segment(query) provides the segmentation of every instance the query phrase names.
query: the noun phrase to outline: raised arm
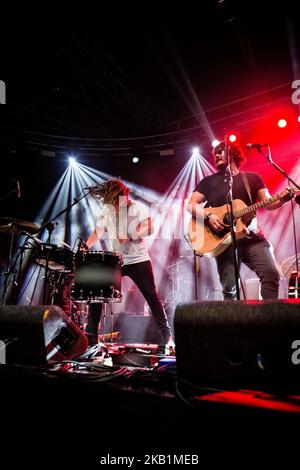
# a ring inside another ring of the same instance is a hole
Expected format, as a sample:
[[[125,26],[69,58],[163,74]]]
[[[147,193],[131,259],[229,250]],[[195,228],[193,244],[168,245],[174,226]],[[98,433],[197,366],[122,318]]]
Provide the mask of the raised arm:
[[[291,191],[287,193],[286,197],[283,198],[265,207],[265,209],[269,210],[273,210],[277,209],[281,207],[287,202],[291,199],[293,198],[294,192],[292,189]],[[267,188],[263,188],[258,191],[258,197],[257,195],[258,201],[260,201],[270,198],[271,196],[268,189]]]
[[[104,231],[103,229],[95,228],[88,238],[86,242],[86,246],[87,245],[89,249],[96,244],[98,240],[102,237]]]

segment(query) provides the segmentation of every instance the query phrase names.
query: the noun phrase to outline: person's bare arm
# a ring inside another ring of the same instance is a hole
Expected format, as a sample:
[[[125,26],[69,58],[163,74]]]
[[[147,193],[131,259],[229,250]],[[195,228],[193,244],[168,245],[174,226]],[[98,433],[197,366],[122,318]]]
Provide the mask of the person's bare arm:
[[[138,237],[143,238],[151,235],[154,231],[154,226],[151,217],[148,217],[150,218],[144,220],[139,223],[136,230]]]
[[[269,210],[273,210],[277,209],[281,207],[292,198],[294,193],[292,189],[291,192],[287,192],[287,196],[282,199],[275,202],[265,207],[265,209]],[[258,201],[261,201],[265,199],[270,198],[272,197],[269,192],[267,188],[263,188],[258,191]]]
[[[88,238],[86,242],[85,242],[89,249],[96,244],[99,239],[100,239],[102,235],[104,230],[100,230],[95,228]]]
[[[191,196],[189,201],[187,205],[187,209],[192,215],[194,217],[198,220],[202,218],[203,220],[205,216],[205,215],[203,207],[200,207],[200,204],[204,202],[205,198],[204,194],[194,191]],[[208,219],[208,223],[213,229],[217,231],[221,231],[225,226],[220,218],[215,214],[211,214]]]

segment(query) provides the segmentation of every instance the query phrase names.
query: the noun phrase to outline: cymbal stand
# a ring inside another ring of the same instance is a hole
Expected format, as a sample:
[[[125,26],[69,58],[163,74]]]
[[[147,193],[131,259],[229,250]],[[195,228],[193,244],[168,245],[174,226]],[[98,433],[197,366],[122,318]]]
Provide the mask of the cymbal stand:
[[[110,286],[111,292],[111,296],[108,298],[103,298],[102,304],[103,314],[103,338],[108,338],[110,339],[110,343],[112,343],[113,333],[114,322],[113,321],[113,313],[112,304],[114,303],[115,299],[115,298],[114,294],[115,290],[114,286]],[[106,322],[108,314],[109,313],[110,313],[111,321],[111,334],[107,334],[106,331]]]
[[[5,305],[6,300],[6,296],[8,285],[8,279],[12,273],[12,269],[15,269],[11,264],[13,247],[15,235],[19,230],[18,231],[18,226],[14,223],[13,228],[11,234],[10,246],[6,272],[2,273],[4,276],[3,290],[2,301],[2,305]],[[12,195],[18,192],[18,191],[17,187],[16,187],[12,189],[12,190],[5,194],[0,197],[0,201],[4,201],[5,200]]]
[[[8,280],[10,276],[13,272],[13,269],[15,269],[15,265],[11,265],[13,248],[14,243],[15,235],[18,231],[16,225],[13,225],[13,227],[11,233],[10,244],[6,270],[3,274],[4,276],[4,282],[3,286],[4,286],[3,290],[2,305],[5,305],[6,301],[6,295],[8,287]]]
[[[43,305],[47,304],[46,303],[47,297],[47,285],[49,280],[48,276],[49,272],[49,251],[47,250],[45,267],[43,293]],[[50,244],[51,242],[51,236],[55,226],[53,221],[51,221],[47,223],[45,227],[48,231],[48,235],[47,242],[45,243]]]
[[[21,270],[23,262],[25,250],[30,249],[27,245],[29,236],[27,235],[23,243],[19,248],[19,252],[16,257],[14,262],[12,262],[12,258],[13,242],[14,234],[13,232],[10,248],[9,258],[8,263],[7,270],[4,274],[4,285],[2,297],[2,305],[6,305],[6,300],[9,283],[9,279],[12,275],[12,282],[11,280],[12,288],[12,295],[11,302],[13,305],[16,300],[15,289],[20,284]],[[19,232],[20,235],[24,232]]]

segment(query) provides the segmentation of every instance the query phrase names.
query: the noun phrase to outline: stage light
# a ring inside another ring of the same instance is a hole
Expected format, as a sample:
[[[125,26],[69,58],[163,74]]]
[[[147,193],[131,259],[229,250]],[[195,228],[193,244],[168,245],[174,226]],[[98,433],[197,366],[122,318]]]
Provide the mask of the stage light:
[[[189,200],[189,198],[185,198],[184,200],[184,204],[188,204]]]
[[[77,162],[75,157],[73,156],[69,156],[68,159],[69,164],[71,167],[75,167],[77,166]]]
[[[133,157],[132,160],[133,163],[138,163],[139,162],[139,158],[137,157]]]
[[[212,146],[213,148],[217,147],[220,143],[220,141],[216,139],[212,141]]]
[[[279,126],[277,127],[283,128],[287,126],[287,121],[284,119],[280,119],[277,124]]]
[[[298,116],[298,119],[297,119],[300,124],[300,116]]]
[[[238,137],[234,134],[230,134],[229,137],[229,142],[233,143],[236,142],[237,138]]]
[[[193,147],[192,152],[192,156],[194,157],[199,156],[200,152],[199,154],[199,147]]]

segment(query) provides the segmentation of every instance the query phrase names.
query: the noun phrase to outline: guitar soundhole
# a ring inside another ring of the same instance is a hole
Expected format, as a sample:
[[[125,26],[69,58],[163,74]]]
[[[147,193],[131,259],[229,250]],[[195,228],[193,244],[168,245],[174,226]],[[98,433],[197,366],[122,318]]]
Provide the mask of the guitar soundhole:
[[[228,211],[222,218],[223,222],[226,226],[222,231],[216,231],[212,229],[211,229],[216,236],[221,239],[222,238],[227,234],[230,232],[229,220],[230,218]]]
[[[217,231],[212,228],[206,221],[205,223],[209,226],[209,230],[216,236],[221,239],[228,233],[230,232],[230,230],[229,226],[224,228],[222,231]]]
[[[222,231],[218,231],[218,232],[214,230],[213,231],[216,236],[221,239],[228,233],[230,232],[230,231],[229,227],[225,227]]]
[[[230,223],[230,215],[228,212],[224,215],[223,219],[223,223],[229,227]],[[236,225],[236,221],[234,221],[235,223]]]

